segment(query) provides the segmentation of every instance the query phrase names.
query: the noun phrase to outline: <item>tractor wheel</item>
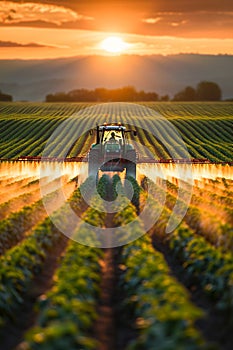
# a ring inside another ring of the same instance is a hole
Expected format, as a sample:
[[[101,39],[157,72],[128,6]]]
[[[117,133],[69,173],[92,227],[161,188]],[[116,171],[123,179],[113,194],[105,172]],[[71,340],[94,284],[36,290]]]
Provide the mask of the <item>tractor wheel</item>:
[[[100,157],[100,153],[99,150],[95,149],[91,149],[89,153],[88,166],[88,176],[96,176],[98,179],[99,162]]]
[[[126,165],[126,176],[130,176],[136,179],[136,152],[135,150],[131,150],[127,152],[126,157],[127,162]]]

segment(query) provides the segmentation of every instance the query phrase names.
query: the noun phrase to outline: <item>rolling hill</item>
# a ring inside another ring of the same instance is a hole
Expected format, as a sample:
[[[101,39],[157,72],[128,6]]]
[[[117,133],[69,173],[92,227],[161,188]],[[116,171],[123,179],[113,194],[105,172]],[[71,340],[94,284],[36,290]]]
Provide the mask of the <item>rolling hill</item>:
[[[233,78],[232,61],[233,57],[228,55],[220,55],[216,56],[192,54],[179,54],[181,55],[163,56],[159,55],[153,56],[129,56],[125,55],[112,57],[100,56],[79,57],[44,60],[0,60],[0,89],[6,93],[12,94],[15,100],[44,101],[46,94],[63,91],[68,91],[79,88],[86,88],[91,89],[97,87],[115,88],[130,85],[135,86],[138,90],[142,89],[146,91],[155,91],[160,95],[169,94],[171,98],[176,92],[188,85],[195,85],[202,80],[210,80],[216,82],[221,86],[223,93],[223,98],[232,98],[232,82]]]

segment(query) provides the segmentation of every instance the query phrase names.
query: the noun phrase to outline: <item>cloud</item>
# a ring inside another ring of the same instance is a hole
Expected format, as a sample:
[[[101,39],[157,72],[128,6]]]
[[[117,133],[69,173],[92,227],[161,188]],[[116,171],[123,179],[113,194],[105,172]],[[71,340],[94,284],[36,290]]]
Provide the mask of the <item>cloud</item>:
[[[19,48],[57,48],[61,46],[49,45],[38,43],[33,42],[27,43],[22,43],[10,41],[1,41],[0,39],[0,48],[14,48],[18,47]]]
[[[18,26],[16,27],[52,28],[82,30],[90,30],[94,32],[117,33],[129,33],[142,35],[179,37],[192,38],[220,38],[222,39],[233,38],[233,1],[205,0],[197,0],[192,2],[185,0],[116,0],[84,0],[47,0],[3,1],[0,0],[0,28]]]
[[[149,24],[154,24],[158,23],[161,19],[161,17],[156,17],[158,18],[148,18],[142,19],[142,22]]]
[[[216,0],[198,0],[194,1],[180,0],[140,0],[90,0],[68,0],[37,0],[41,3],[50,3],[57,4],[69,7],[75,9],[80,8],[94,8],[97,10],[100,6],[101,8],[106,7],[111,8],[114,10],[117,8],[123,8],[125,7],[133,9],[137,9],[141,11],[152,11],[154,10],[166,12],[172,11],[174,12],[181,11],[179,12],[208,10],[217,11],[228,11],[233,10],[233,2],[229,0],[222,1]]]
[[[215,38],[233,38],[233,11],[213,11],[184,12],[155,12],[149,15],[151,17],[145,17],[141,19],[141,33],[145,34],[154,35],[155,33],[159,36],[189,37],[198,38],[206,37]]]
[[[65,23],[78,21],[83,20],[90,21],[94,18],[79,14],[71,9],[61,6],[31,2],[20,3],[16,3],[11,1],[0,1],[0,23],[5,24],[14,24],[32,22],[41,21],[46,23],[50,23],[56,25],[61,25]]]

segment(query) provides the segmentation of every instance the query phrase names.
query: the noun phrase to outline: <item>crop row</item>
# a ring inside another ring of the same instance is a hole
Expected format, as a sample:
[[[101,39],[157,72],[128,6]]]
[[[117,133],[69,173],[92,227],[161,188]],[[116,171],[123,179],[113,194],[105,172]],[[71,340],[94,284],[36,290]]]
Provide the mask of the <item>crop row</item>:
[[[25,193],[15,197],[12,199],[0,204],[0,220],[2,220],[6,218],[6,217],[10,215],[10,213],[17,211],[21,209],[25,206],[25,204],[29,205],[33,203],[35,200],[39,198],[39,191],[35,191],[33,194],[33,192]]]
[[[36,226],[31,234],[19,244],[8,250],[0,259],[0,312],[1,316],[0,321],[1,326],[3,326],[7,319],[13,319],[15,310],[23,303],[23,297],[34,277],[36,275],[41,271],[46,257],[54,247],[57,244],[61,241],[62,236],[57,227],[52,222],[60,223],[65,226],[70,225],[69,218],[67,214],[67,206],[63,206],[53,214],[51,218],[47,218]],[[81,196],[76,193],[80,191],[78,188],[74,193],[69,202],[72,203],[72,199],[77,203],[78,197],[79,199],[80,206],[83,200]],[[86,181],[82,186],[87,187],[86,191],[90,190],[90,182]],[[73,226],[75,229],[75,222]]]
[[[205,237],[195,233],[183,223],[173,232],[170,234],[165,234],[166,225],[172,213],[166,208],[161,208],[161,204],[153,197],[149,195],[147,199],[150,203],[150,211],[153,213],[161,210],[161,214],[159,219],[154,226],[150,233],[153,237],[159,237],[169,244],[171,251],[182,263],[183,269],[190,277],[190,281],[195,284],[197,279],[205,294],[214,296],[220,306],[232,312],[233,300],[232,287],[233,283],[232,276],[233,258],[231,252],[225,252],[220,248],[215,247],[208,242]],[[174,222],[177,217],[173,217]]]
[[[3,254],[6,250],[10,248],[21,240],[22,240],[26,233],[28,231],[38,222],[43,219],[46,215],[43,204],[43,200],[39,200],[30,206],[26,206],[22,209],[16,213],[12,213],[9,217],[5,219],[0,221],[0,254]],[[53,198],[57,194],[52,194]]]
[[[140,103],[133,105],[134,111],[132,108],[132,104],[127,104],[128,107],[127,112],[136,112],[143,106],[171,119],[178,116],[182,119],[185,119],[189,117],[194,118],[200,118],[207,119],[210,117],[217,119],[229,117],[232,117],[233,111],[232,103],[196,103],[158,103],[148,102],[146,103]],[[53,118],[62,114],[70,116],[82,110],[92,106],[92,104],[86,103],[33,103],[27,104],[29,103],[0,103],[0,112],[2,116],[7,117],[17,118],[20,113],[25,119],[33,117],[34,119],[49,116]],[[120,103],[113,107],[116,115],[121,115],[122,109]]]
[[[54,104],[48,103],[29,103],[31,104],[23,103],[0,103],[0,110],[1,116],[7,119],[15,119],[23,117],[25,120],[29,118],[38,119],[57,118],[57,119],[72,115],[79,112],[81,110],[86,108],[89,105],[85,103],[72,104],[58,103]]]
[[[202,337],[194,325],[195,320],[202,316],[201,311],[191,304],[186,290],[172,277],[163,256],[154,249],[148,235],[122,248],[118,263],[121,271],[117,288],[123,293],[124,298],[120,306],[123,315],[122,324],[129,318],[132,322],[136,332],[134,341],[129,344],[128,349],[147,349],[158,344],[159,348],[165,350],[172,344],[172,348],[199,349],[206,349]],[[40,298],[37,306],[38,316],[36,324],[26,335],[25,341],[17,348],[25,350],[72,348],[95,349],[99,346],[94,338],[94,324],[97,319],[96,308],[100,294],[100,266],[103,253],[101,249],[82,246],[70,240],[59,266],[53,278],[54,282],[52,289]],[[30,237],[32,241],[36,238],[35,244],[26,258],[22,280],[11,281],[11,303],[12,309],[1,313],[6,317],[12,314],[18,304],[22,302],[22,291],[27,289],[33,275],[43,264],[43,260],[48,253],[48,249],[41,246],[47,236],[46,244],[51,247],[59,238],[59,232],[47,218]],[[93,190],[94,179],[89,178],[81,189],[76,190],[70,200],[71,208],[79,213],[83,195],[90,195],[89,199],[95,202],[97,209],[89,208],[82,217],[83,222],[75,231],[72,238],[77,240],[89,237],[85,243],[90,243],[97,239],[95,231],[90,232],[90,227],[86,223],[95,226],[104,227],[106,215],[102,203],[98,204],[98,197],[93,196]],[[115,214],[113,221],[116,226],[121,226],[120,235],[124,234],[133,237],[136,230],[143,235],[143,225],[137,217],[137,208],[128,201],[126,194],[128,190],[121,183],[119,177],[115,176],[112,182],[113,186],[113,195],[117,191],[122,210]],[[142,191],[133,178],[127,178],[135,190],[134,199],[137,203]],[[108,180],[105,175],[99,183],[98,192],[102,197],[106,196],[105,187]],[[13,248],[11,252],[10,266],[13,270],[15,253]],[[30,241],[29,238],[18,246],[25,254],[25,246]],[[66,213],[61,210],[56,214],[66,221]],[[20,270],[22,256],[17,262],[16,276]],[[5,254],[3,261],[9,261]],[[38,249],[43,255],[38,257]],[[21,288],[17,290],[19,283]],[[133,225],[128,227],[129,222]]]
[[[141,231],[142,238],[129,244],[122,249],[120,260],[121,275],[119,283],[119,287],[125,298],[122,304],[122,314],[125,315],[123,321],[127,327],[132,321],[137,331],[136,339],[130,343],[127,349],[148,349],[152,348],[167,349],[171,347],[175,349],[200,349],[205,348],[203,338],[195,328],[194,322],[202,316],[202,312],[190,303],[188,295],[186,291],[174,278],[170,276],[170,271],[162,255],[153,248],[149,236],[143,236],[143,226],[137,216],[135,207],[131,204],[125,207],[127,201],[124,197],[122,201],[125,208],[121,213],[116,214],[115,219],[116,224],[126,225],[125,232],[128,237],[133,236],[137,230]],[[131,228],[127,227],[127,223],[135,221]]]
[[[30,234],[33,227],[47,216],[46,210],[44,206],[44,202],[49,203],[49,207],[53,207],[53,210],[57,209],[61,204],[59,198],[60,190],[56,190],[50,193],[49,193],[42,199],[35,201],[30,205],[23,206],[23,208],[15,212],[13,212],[3,220],[0,220],[0,255],[4,253],[5,251],[21,241],[23,239]],[[25,200],[30,199],[30,193],[25,193],[27,194],[22,195],[2,204],[0,207],[3,216],[4,211],[7,207],[7,203],[9,207],[12,202],[17,204],[17,199],[21,200],[21,196]],[[54,181],[45,185],[44,190],[53,185]]]
[[[178,115],[182,119],[186,119],[191,117],[193,119],[199,118],[206,119],[213,118],[217,119],[231,117],[233,112],[233,108],[231,103],[200,103],[194,102],[196,103],[192,103],[186,102],[188,103],[174,103],[170,104],[166,103],[145,103],[143,104],[168,118],[176,118]]]
[[[2,126],[0,132],[1,139],[0,150],[0,157],[13,158],[22,155],[40,155],[49,137],[61,123],[65,122],[64,127],[54,141],[47,150],[50,156],[63,157],[70,148],[70,157],[87,152],[93,139],[90,135],[83,135],[75,144],[75,134],[86,127],[91,129],[98,123],[119,121],[137,126],[139,141],[160,158],[172,157],[181,158],[185,156],[176,134],[162,118],[156,115],[155,109],[161,109],[162,115],[170,121],[184,140],[191,157],[202,158],[208,158],[213,161],[232,161],[231,131],[232,123],[230,117],[221,117],[220,107],[224,108],[225,104],[216,105],[217,112],[212,114],[212,118],[206,116],[207,109],[204,105],[196,104],[184,104],[182,113],[182,105],[180,104],[178,110],[176,104],[172,105],[167,104],[155,105],[148,103],[148,108],[141,104],[112,104],[96,105],[74,104],[70,106],[66,104],[30,105],[18,105],[18,115],[16,107],[3,104],[1,118]],[[144,129],[158,132],[159,137],[155,137]],[[195,118],[195,109],[200,116],[203,109],[203,118]],[[185,118],[184,110],[192,110]],[[180,110],[182,115],[174,114]],[[29,118],[32,111],[33,118]],[[13,117],[9,117],[12,111]]]
[[[14,313],[18,306],[22,304],[23,300],[22,298],[32,280],[34,275],[39,273],[43,265],[44,260],[46,256],[60,238],[60,236],[51,223],[49,219],[45,219],[34,231],[27,239],[20,244],[7,251],[5,255],[0,258],[0,290],[1,300],[0,304],[1,316],[1,326],[3,326],[7,319],[13,319]]]
[[[37,325],[30,330],[26,336],[26,341],[18,349],[32,349],[32,350],[53,348],[56,349],[72,349],[76,348],[85,349],[97,349],[97,343],[93,336],[93,325],[97,318],[96,307],[100,292],[100,275],[101,269],[100,262],[103,257],[103,253],[101,249],[88,247],[81,245],[74,241],[70,241],[60,265],[54,277],[54,284],[51,290],[41,298],[38,304],[38,309],[39,315],[37,321]],[[98,223],[99,227],[103,227],[104,223],[105,215],[103,211],[98,211],[90,207],[84,214],[82,218],[84,223],[80,225],[74,234],[73,239],[79,237],[91,237],[94,239],[95,233],[91,234],[90,230],[85,223],[93,225]],[[80,198],[80,192],[77,192],[75,198]],[[95,196],[91,199],[96,201]],[[75,206],[78,203],[73,201]]]
[[[207,295],[218,302],[218,308],[228,312],[230,320],[231,322],[233,319],[233,258],[231,253],[224,253],[219,249],[212,246],[202,237],[196,236],[189,228],[181,227],[175,231],[170,240],[170,246],[176,256],[183,262],[183,266],[192,283],[198,282]]]
[[[232,251],[233,237],[230,223],[232,219],[232,209],[224,203],[223,205],[213,205],[213,202],[208,200],[204,190],[202,190],[202,197],[197,196],[197,194],[194,194],[188,207],[184,199],[190,193],[186,190],[182,188],[182,197],[177,200],[178,192],[178,187],[174,184],[168,181],[160,181],[160,186],[147,179],[147,181],[150,187],[150,193],[154,195],[158,202],[158,205],[162,204],[163,200],[166,199],[165,206],[163,210],[163,213],[168,219],[173,211],[175,204],[176,206],[176,213],[184,212],[184,217],[183,219],[186,223],[196,234],[201,235],[212,244],[219,247],[227,251]]]

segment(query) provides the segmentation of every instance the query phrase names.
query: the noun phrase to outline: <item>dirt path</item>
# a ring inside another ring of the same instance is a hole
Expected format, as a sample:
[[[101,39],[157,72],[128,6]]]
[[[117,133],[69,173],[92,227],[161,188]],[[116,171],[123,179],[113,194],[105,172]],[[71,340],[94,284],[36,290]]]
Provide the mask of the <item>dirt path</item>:
[[[95,330],[95,335],[100,345],[99,344],[98,350],[115,350],[116,338],[115,310],[114,308],[115,300],[116,273],[115,250],[114,248],[110,248],[105,250],[105,254],[104,259],[102,265],[102,274],[101,291],[100,300],[97,311],[99,316],[96,323]]]
[[[111,248],[105,249],[104,258],[102,264],[102,270],[101,291],[99,303],[97,307],[98,318],[97,319],[94,327],[95,331],[95,337],[99,344],[97,350],[121,350],[125,349],[130,340],[136,336],[132,330],[132,323],[130,322],[126,324],[125,319],[126,315],[122,315],[122,307],[125,298],[124,293],[119,287],[120,276],[122,272],[119,266],[121,259],[120,259],[122,247],[117,247],[115,248]],[[107,213],[105,221],[105,228],[111,228],[115,226],[113,218],[114,219],[115,214]],[[105,200],[110,201],[114,201],[114,194],[112,190],[112,184],[110,181],[107,196]]]

